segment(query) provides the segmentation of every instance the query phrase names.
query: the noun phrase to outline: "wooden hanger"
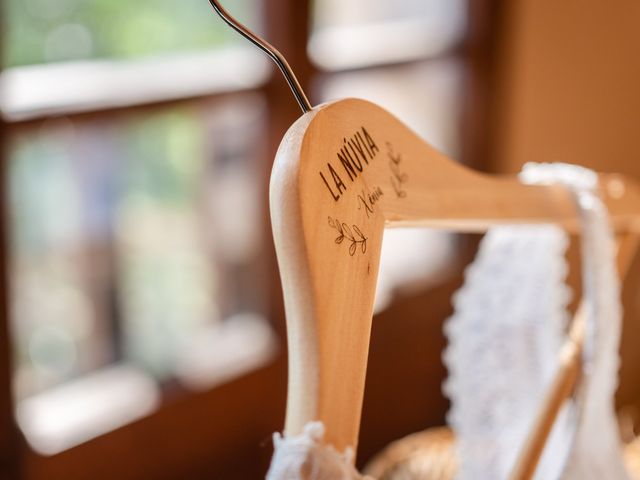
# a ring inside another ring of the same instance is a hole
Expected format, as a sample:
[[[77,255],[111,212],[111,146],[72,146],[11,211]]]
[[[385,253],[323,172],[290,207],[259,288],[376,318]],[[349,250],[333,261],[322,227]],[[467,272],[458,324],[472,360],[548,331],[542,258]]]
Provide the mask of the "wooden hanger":
[[[461,231],[484,231],[492,225],[510,223],[557,223],[572,231],[579,225],[573,196],[562,186],[522,185],[516,177],[484,175],[460,165],[434,149],[392,115],[374,104],[362,100],[346,99],[313,108],[284,57],[272,46],[233,18],[216,0],[209,0],[215,11],[234,29],[270,56],[281,70],[304,114],[287,132],[277,154],[271,177],[270,202],[273,232],[284,292],[289,356],[288,394],[285,433],[291,435],[299,434],[307,422],[321,420],[325,427],[325,441],[339,450],[357,446],[375,291],[383,232],[386,227],[423,226]],[[640,188],[637,183],[618,175],[601,175],[600,188],[617,232],[640,232]]]
[[[396,118],[378,106],[362,100],[348,99],[321,106],[301,117],[288,131],[277,154],[271,178],[270,199],[273,231],[284,293],[289,345],[289,386],[285,432],[296,435],[308,421],[321,420],[326,427],[326,441],[340,450],[357,444],[375,289],[383,231],[385,227],[417,225],[461,231],[483,231],[493,225],[511,223],[557,223],[570,230],[578,226],[573,196],[562,186],[523,185],[514,177],[484,175],[471,170],[449,159],[426,143]],[[600,187],[615,229],[620,232],[640,231],[640,189],[637,183],[618,175],[601,175]]]

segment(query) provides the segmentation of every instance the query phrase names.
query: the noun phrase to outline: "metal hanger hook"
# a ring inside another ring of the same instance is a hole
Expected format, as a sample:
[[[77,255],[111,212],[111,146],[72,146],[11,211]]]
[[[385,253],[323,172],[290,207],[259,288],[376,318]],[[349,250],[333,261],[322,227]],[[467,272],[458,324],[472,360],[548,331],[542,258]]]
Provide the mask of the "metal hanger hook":
[[[239,22],[223,8],[219,1],[215,0],[209,0],[210,4],[219,16],[232,28],[264,52],[274,61],[281,71],[285,78],[303,112],[306,113],[313,109],[310,103],[291,68],[282,54],[274,47],[266,41],[258,36],[249,29]]]

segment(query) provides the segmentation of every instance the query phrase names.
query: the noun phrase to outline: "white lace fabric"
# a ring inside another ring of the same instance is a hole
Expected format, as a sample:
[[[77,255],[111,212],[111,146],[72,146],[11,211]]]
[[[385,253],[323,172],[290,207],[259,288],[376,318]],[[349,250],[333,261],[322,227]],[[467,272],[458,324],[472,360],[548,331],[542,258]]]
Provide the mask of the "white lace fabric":
[[[568,319],[566,309],[570,294],[564,282],[567,269],[564,258],[568,240],[564,231],[552,225],[495,226],[485,235],[476,258],[466,271],[464,284],[454,298],[455,312],[444,328],[450,342],[443,356],[450,375],[443,388],[453,403],[447,419],[455,433],[460,467],[459,480],[500,480],[508,477],[555,371],[559,351],[566,338]],[[586,303],[587,336],[583,374],[578,394],[560,412],[536,472],[535,479],[597,480],[625,480],[629,478],[624,468],[613,403],[619,365],[618,350],[621,327],[620,287],[616,271],[613,237],[606,210],[596,192],[597,176],[585,168],[559,164],[525,166],[520,178],[527,183],[562,183],[573,192],[582,218],[582,250],[583,298]],[[274,435],[274,455],[266,480],[373,480],[358,473],[352,464],[353,452],[340,453],[322,442],[324,428],[320,422],[311,422],[296,436]]]
[[[450,372],[443,389],[452,401],[448,422],[455,432],[460,469],[458,475],[460,479],[494,480],[507,478],[523,441],[531,427],[536,409],[544,397],[544,386],[550,382],[557,353],[564,339],[567,322],[566,307],[570,295],[563,282],[567,269],[563,258],[568,242],[563,231],[553,225],[531,226],[495,226],[484,237],[475,260],[466,270],[464,286],[454,296],[455,313],[444,326],[449,342],[443,358]],[[554,465],[562,464],[562,457],[567,455],[559,449],[567,445],[568,428],[555,431],[552,440],[556,454]],[[558,478],[558,472],[550,472],[549,460],[543,459],[545,474],[539,474],[538,478]]]
[[[614,405],[614,396],[618,384],[619,350],[622,322],[622,308],[620,300],[620,284],[617,271],[615,242],[606,207],[597,194],[597,177],[595,173],[580,167],[564,165],[534,165],[523,171],[525,180],[532,179],[539,183],[547,183],[555,179],[572,188],[581,214],[582,236],[583,299],[586,303],[586,319],[587,333],[584,354],[583,378],[578,394],[579,407],[576,436],[563,478],[567,479],[594,480],[604,479],[621,480],[630,478],[624,464]]]
[[[544,394],[555,371],[559,348],[566,337],[568,293],[563,283],[566,267],[563,254],[567,244],[566,233],[553,226],[494,227],[483,239],[477,258],[467,271],[464,285],[454,299],[455,312],[444,327],[450,341],[444,357],[450,375],[443,388],[452,401],[449,422],[455,432],[460,463],[459,480],[507,479],[532,424]],[[596,193],[597,175],[582,167],[560,164],[530,164],[522,171],[521,178],[526,183],[561,183],[573,192],[581,215],[582,237],[583,299],[586,303],[587,342],[584,351],[584,370],[578,395],[564,407],[557,419],[536,472],[536,479],[564,478],[572,480],[627,479],[618,438],[613,402],[619,364],[618,351],[621,323],[621,308],[613,239],[606,210]]]
[[[321,444],[324,433],[324,428],[321,422],[310,422],[305,426],[301,435],[284,437],[279,434],[274,434],[274,453],[269,471],[266,476],[267,480],[374,480],[369,477],[360,475],[352,464],[353,452],[349,449],[341,455],[333,446]]]

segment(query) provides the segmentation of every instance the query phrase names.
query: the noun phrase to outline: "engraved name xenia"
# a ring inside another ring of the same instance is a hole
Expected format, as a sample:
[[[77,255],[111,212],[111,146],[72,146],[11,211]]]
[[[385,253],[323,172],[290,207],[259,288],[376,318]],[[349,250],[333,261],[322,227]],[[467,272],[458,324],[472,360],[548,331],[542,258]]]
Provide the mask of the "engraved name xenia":
[[[327,161],[327,168],[328,174],[326,177],[321,170],[319,174],[330,193],[333,199],[337,202],[342,195],[347,189],[346,185],[338,172],[344,170],[343,176],[346,174],[352,183],[363,170],[365,166],[369,164],[369,161],[374,159],[379,151],[379,147],[363,126],[357,132],[348,139],[343,138],[343,145],[337,153],[337,158],[342,168],[335,169],[331,163]]]

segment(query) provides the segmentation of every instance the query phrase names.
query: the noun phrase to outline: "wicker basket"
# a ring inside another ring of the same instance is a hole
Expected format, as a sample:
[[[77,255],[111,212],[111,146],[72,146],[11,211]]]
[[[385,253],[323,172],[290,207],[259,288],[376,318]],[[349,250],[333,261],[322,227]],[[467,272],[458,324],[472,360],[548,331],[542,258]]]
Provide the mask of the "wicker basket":
[[[381,480],[450,480],[454,478],[457,470],[457,462],[454,445],[454,435],[448,427],[438,427],[410,435],[392,443],[373,459],[365,468],[365,473]],[[640,480],[640,436],[625,446],[624,451],[625,462],[629,473],[634,479]]]
[[[640,436],[631,442],[626,445],[624,451],[625,462],[628,471],[632,478],[640,480]]]
[[[454,446],[454,437],[452,431],[446,427],[439,427],[430,429],[410,435],[392,443],[387,447],[370,462],[364,472],[380,480],[449,480],[454,478],[457,468],[457,463]]]

